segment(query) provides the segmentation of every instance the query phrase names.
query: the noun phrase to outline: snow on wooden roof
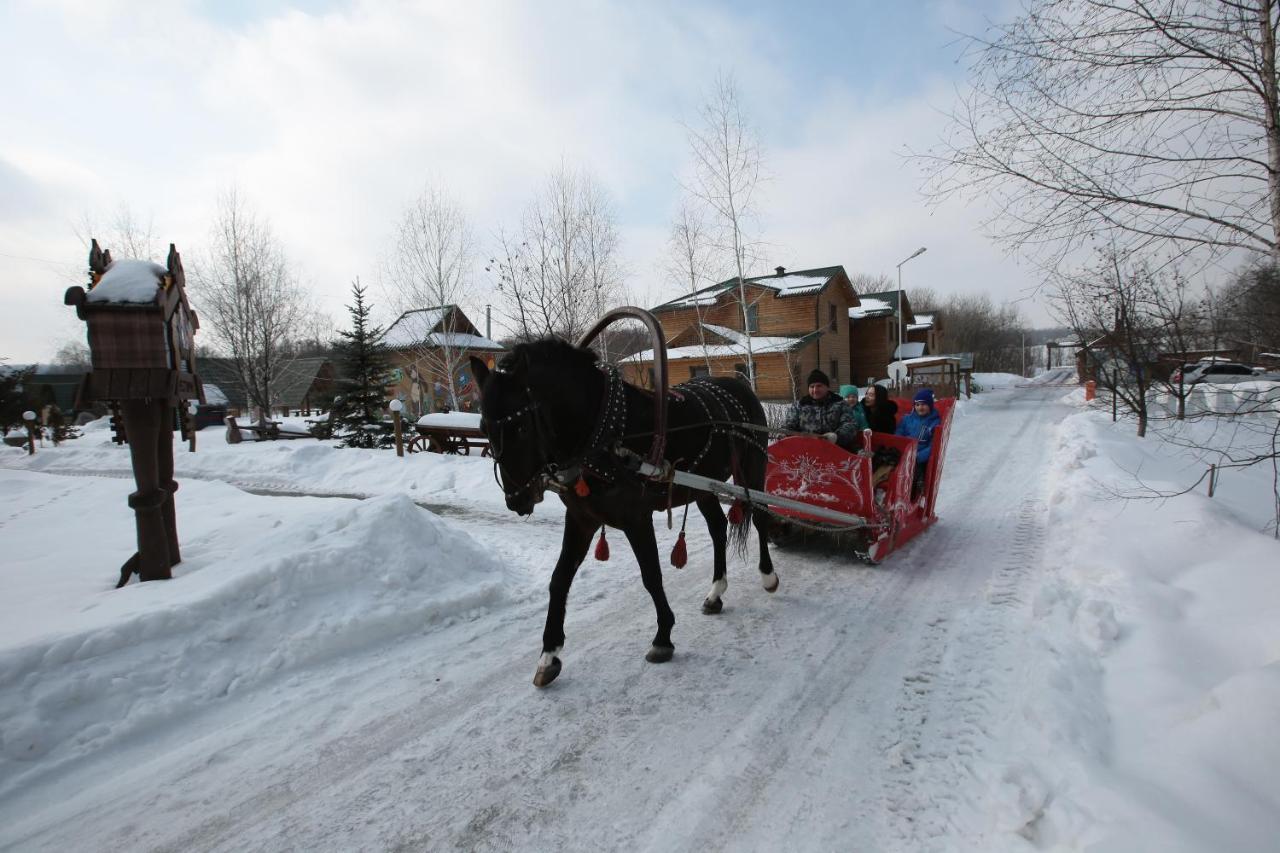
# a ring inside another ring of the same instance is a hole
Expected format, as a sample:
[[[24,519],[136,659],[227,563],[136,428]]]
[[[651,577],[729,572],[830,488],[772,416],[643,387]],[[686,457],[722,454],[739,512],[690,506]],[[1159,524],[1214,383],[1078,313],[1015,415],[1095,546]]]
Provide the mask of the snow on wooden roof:
[[[883,316],[891,315],[895,313],[894,305],[886,301],[876,298],[859,296],[860,304],[849,308],[849,316],[854,319],[861,319],[866,317]]]
[[[119,259],[110,264],[97,284],[88,291],[86,301],[92,303],[135,304],[144,305],[155,303],[157,294],[168,271],[166,267],[147,260]]]
[[[779,298],[818,293],[843,269],[839,266],[828,267],[744,278],[747,284],[769,288],[775,292]],[[735,278],[708,286],[690,294],[672,300],[655,307],[654,311],[713,305],[722,294],[737,287],[737,282]]]
[[[446,332],[438,329],[450,311],[458,310],[451,305],[418,309],[404,312],[385,333],[383,343],[388,347],[394,349],[417,347],[440,347],[449,346],[456,349],[501,351],[503,346],[480,335],[467,332]]]
[[[709,344],[704,348],[701,344],[697,344],[667,349],[667,361],[698,360],[708,357],[713,358],[746,357],[746,336],[740,332],[722,327],[705,324],[705,329],[735,342],[730,344]],[[803,336],[754,336],[750,338],[753,356],[773,353],[786,352],[806,343],[812,335]],[[641,361],[652,361],[654,357],[652,349],[637,353],[629,358]]]

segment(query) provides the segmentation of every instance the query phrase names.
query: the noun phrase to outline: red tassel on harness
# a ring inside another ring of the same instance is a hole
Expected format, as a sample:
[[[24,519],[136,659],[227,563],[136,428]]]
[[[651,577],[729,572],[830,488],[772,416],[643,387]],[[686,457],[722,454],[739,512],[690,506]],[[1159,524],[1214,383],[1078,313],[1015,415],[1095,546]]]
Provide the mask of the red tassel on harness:
[[[744,517],[744,511],[740,501],[735,500],[728,513],[728,522],[732,525],[737,526],[743,523]]]
[[[587,497],[590,493],[590,489],[585,480],[581,475],[576,482],[574,488],[575,494],[580,497]]]
[[[684,532],[682,530],[672,551],[670,559],[671,565],[678,569],[683,568],[687,562],[687,551]]]
[[[609,557],[609,549],[607,541],[605,537],[605,529],[602,527],[597,545],[595,549],[594,556],[597,561],[608,561]]]

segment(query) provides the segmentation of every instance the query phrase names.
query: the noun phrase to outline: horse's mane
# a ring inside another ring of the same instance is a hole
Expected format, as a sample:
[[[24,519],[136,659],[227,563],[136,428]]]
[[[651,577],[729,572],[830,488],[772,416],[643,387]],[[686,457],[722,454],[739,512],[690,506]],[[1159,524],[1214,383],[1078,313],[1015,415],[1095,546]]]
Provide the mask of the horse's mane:
[[[523,367],[527,368],[532,366],[557,370],[567,368],[592,368],[598,360],[598,354],[592,350],[578,347],[560,338],[548,337],[516,345],[511,352],[499,362],[498,367],[505,371],[513,372]]]

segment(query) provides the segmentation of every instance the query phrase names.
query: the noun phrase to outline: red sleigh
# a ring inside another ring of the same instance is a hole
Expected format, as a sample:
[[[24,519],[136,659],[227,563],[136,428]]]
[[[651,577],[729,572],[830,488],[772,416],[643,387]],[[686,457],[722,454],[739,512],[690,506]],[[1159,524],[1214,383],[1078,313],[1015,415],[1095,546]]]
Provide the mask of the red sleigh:
[[[946,456],[954,399],[939,399],[935,405],[941,422],[934,430],[931,455],[926,465],[923,489],[914,499],[911,492],[917,441],[883,433],[870,433],[870,447],[851,453],[819,437],[795,436],[782,439],[770,445],[766,492],[857,517],[864,523],[857,525],[841,525],[798,509],[776,507],[775,514],[795,521],[795,526],[833,532],[859,531],[857,554],[870,562],[879,562],[938,520],[935,510],[939,482]],[[901,456],[889,472],[875,470],[875,452],[883,447],[897,450]],[[910,400],[896,399],[900,416],[912,410]]]

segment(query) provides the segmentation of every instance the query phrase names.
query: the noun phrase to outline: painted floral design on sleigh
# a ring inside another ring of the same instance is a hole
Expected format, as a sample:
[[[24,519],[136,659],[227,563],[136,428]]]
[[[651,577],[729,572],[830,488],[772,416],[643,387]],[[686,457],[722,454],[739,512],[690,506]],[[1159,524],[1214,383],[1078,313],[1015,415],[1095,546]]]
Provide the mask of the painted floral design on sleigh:
[[[860,503],[865,484],[870,477],[869,461],[863,457],[841,454],[845,458],[833,459],[832,455],[806,452],[771,459],[768,481],[770,491],[778,495],[829,508],[848,508],[851,503]]]

